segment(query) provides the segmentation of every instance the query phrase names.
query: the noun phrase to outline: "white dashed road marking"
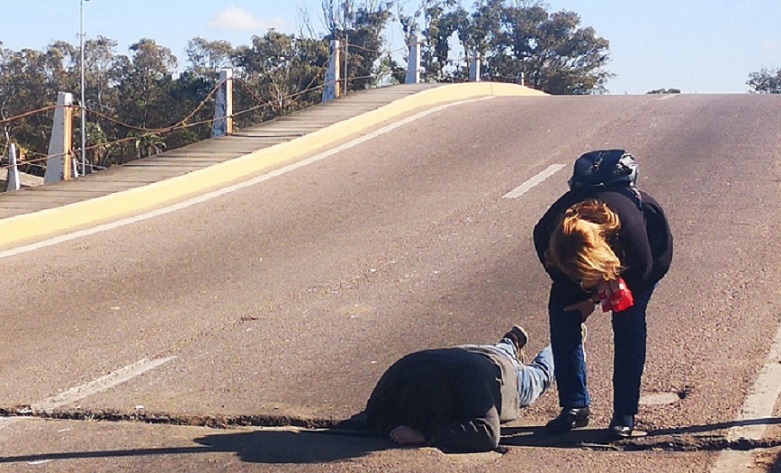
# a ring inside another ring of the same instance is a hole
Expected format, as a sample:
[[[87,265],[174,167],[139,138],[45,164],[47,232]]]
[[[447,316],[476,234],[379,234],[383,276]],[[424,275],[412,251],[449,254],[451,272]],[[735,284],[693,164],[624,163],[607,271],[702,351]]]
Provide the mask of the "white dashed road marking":
[[[146,372],[170,361],[176,358],[175,356],[168,357],[154,360],[144,359],[108,374],[91,382],[69,389],[57,395],[31,405],[32,409],[36,411],[46,411],[55,409],[80,400],[130,380]]]
[[[518,198],[557,172],[565,166],[564,164],[553,164],[544,170],[531,178],[519,186],[503,196],[505,198]]]

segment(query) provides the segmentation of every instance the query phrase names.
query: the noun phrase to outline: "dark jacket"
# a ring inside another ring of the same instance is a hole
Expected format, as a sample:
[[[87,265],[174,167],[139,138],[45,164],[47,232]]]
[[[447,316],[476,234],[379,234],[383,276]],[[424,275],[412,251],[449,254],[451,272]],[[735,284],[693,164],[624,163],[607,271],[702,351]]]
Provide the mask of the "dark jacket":
[[[594,198],[602,202],[618,215],[621,225],[617,237],[610,243],[612,248],[625,268],[621,275],[632,293],[641,293],[651,288],[668,271],[672,258],[672,237],[662,209],[653,197],[644,192],[640,191],[642,202],[655,208],[661,216],[660,228],[647,229],[645,215],[638,205],[638,200],[631,190],[627,188],[568,191],[552,205],[535,226],[533,235],[535,247],[539,258],[553,281],[551,296],[566,303],[576,303],[590,296],[582,290],[577,283],[555,268],[551,268],[545,265],[545,253],[549,246],[551,235],[562,220],[565,212],[571,206],[588,198]],[[664,235],[657,240],[664,240],[663,247],[652,253],[649,235]]]
[[[446,451],[463,452],[488,451],[498,447],[500,436],[500,423],[517,418],[520,407],[516,371],[507,357],[488,346],[469,346],[428,350],[409,354],[392,365],[380,379],[370,397],[365,412],[370,425],[386,434],[398,425],[406,425],[422,432],[428,444]]]

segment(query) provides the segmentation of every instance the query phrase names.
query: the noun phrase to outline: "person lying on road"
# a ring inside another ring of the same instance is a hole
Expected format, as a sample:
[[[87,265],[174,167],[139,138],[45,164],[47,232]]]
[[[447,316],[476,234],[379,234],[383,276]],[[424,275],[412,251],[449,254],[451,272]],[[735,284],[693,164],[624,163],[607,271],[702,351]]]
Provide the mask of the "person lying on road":
[[[554,378],[554,368],[551,347],[544,348],[529,365],[524,364],[522,351],[528,340],[527,332],[520,326],[513,326],[496,345],[469,345],[420,351],[408,354],[393,364],[381,377],[368,400],[365,412],[368,425],[402,446],[434,446],[446,451],[461,452],[489,451],[498,447],[500,436],[500,423],[517,419],[521,407],[530,405],[549,388]]]

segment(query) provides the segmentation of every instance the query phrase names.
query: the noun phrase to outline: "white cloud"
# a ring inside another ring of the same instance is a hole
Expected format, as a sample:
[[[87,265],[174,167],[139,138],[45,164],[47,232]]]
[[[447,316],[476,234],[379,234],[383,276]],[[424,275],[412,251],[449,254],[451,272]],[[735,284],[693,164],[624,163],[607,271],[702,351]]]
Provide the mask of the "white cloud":
[[[769,52],[775,52],[779,50],[779,46],[776,42],[769,40],[762,42],[762,48],[765,50]]]
[[[245,31],[264,31],[273,28],[280,30],[284,28],[286,23],[283,18],[277,17],[266,19],[257,18],[247,11],[238,7],[230,6],[216,15],[208,24],[209,29],[222,30]]]

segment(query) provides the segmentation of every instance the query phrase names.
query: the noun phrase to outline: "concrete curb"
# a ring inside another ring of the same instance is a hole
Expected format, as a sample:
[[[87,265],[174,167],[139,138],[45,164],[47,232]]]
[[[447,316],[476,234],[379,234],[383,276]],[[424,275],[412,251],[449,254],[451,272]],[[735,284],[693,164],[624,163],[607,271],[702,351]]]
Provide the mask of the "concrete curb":
[[[100,223],[140,213],[188,198],[293,161],[306,154],[326,147],[369,128],[413,111],[446,103],[488,96],[540,96],[548,94],[519,85],[499,83],[479,82],[473,83],[454,84],[428,89],[390,103],[379,108],[323,128],[296,139],[250,153],[228,161],[165,180],[95,198],[66,205],[0,220],[0,248],[5,249],[45,238],[59,233],[78,230]]]

